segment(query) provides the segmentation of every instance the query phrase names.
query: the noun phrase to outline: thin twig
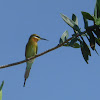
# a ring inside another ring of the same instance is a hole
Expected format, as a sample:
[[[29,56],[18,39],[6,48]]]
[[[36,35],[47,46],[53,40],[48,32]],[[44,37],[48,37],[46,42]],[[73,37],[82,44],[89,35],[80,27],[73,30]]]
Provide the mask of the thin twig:
[[[86,31],[85,31],[83,32],[82,32],[76,35],[77,36],[72,36],[72,37],[68,39],[64,42],[63,43],[56,46],[50,49],[48,49],[48,50],[36,55],[33,57],[31,57],[27,59],[17,62],[5,65],[0,66],[0,69],[13,66],[20,64],[21,64],[28,61],[43,55],[56,49],[62,46],[66,43],[74,38],[82,35],[86,33]],[[93,28],[94,30],[96,26],[89,26],[91,27],[87,27],[93,30]]]

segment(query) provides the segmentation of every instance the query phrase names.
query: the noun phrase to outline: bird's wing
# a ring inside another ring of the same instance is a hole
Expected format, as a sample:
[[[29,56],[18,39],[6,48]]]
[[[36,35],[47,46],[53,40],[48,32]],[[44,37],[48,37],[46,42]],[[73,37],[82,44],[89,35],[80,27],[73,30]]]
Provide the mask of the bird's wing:
[[[36,53],[37,55],[38,48],[38,44],[36,47]]]
[[[26,56],[26,50],[27,46],[26,44],[25,53],[25,58]]]

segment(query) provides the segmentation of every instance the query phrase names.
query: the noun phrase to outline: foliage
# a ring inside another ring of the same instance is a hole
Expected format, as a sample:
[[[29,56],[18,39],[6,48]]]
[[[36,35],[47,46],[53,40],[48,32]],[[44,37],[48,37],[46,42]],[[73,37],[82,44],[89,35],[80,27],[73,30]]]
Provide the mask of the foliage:
[[[84,21],[85,35],[80,35],[82,33],[78,25],[78,19],[75,14],[72,14],[72,19],[70,19],[66,16],[63,14],[61,14],[62,19],[74,30],[74,34],[71,36],[73,36],[72,39],[73,40],[70,40],[67,44],[66,42],[63,46],[69,47],[68,46],[75,48],[80,48],[84,59],[86,62],[87,63],[88,63],[89,57],[90,55],[91,57],[91,52],[89,47],[85,41],[84,38],[84,36],[86,37],[89,43],[92,50],[96,51],[97,55],[98,53],[95,47],[96,47],[96,45],[97,43],[100,47],[100,0],[96,0],[96,4],[94,10],[94,15],[92,15],[87,12],[82,11],[81,14],[82,12],[83,19]],[[65,42],[68,37],[68,30],[66,35],[65,33],[65,31],[62,35],[60,39],[59,44],[63,43],[64,42]],[[91,21],[93,22],[93,26],[89,26],[88,23],[90,21]],[[78,33],[79,35],[79,37],[77,37],[77,35]]]

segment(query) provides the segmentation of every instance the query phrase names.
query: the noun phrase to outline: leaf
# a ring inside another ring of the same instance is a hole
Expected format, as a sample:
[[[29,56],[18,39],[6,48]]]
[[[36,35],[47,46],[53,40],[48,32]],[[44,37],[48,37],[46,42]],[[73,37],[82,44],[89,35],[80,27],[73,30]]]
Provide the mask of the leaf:
[[[78,19],[76,15],[74,14],[72,14],[72,20],[76,23],[74,24],[78,25]],[[74,30],[74,33],[78,33],[78,31]]]
[[[65,45],[64,43],[64,46],[69,46],[75,48],[80,48],[80,45],[77,43],[76,43],[78,39],[79,38],[73,38],[69,43],[68,41]]]
[[[98,19],[95,19],[95,23],[96,25],[100,25],[100,18],[96,18]]]
[[[94,17],[97,18],[98,18],[98,14],[97,7],[97,0],[96,0],[96,4],[94,10]]]
[[[100,30],[97,26],[97,28],[93,30],[93,31],[98,38],[100,38]]]
[[[96,42],[100,47],[100,37],[98,40],[96,37]]]
[[[74,14],[72,14],[72,20],[76,23],[74,24],[78,25],[78,19],[76,15]]]
[[[69,44],[71,46],[72,46],[77,42],[77,38],[73,38]]]
[[[89,48],[85,42],[86,41],[82,41],[80,42],[81,46],[81,50],[83,57],[87,64],[88,64],[89,56],[91,56],[91,53]]]
[[[4,84],[4,81],[2,81],[2,83],[0,87],[0,91],[1,91]]]
[[[88,13],[86,12],[81,11],[82,14],[85,19],[86,17],[86,19],[94,21],[94,17]]]
[[[95,51],[99,57],[99,54],[95,48]]]
[[[0,100],[2,100],[2,89],[0,92]]]
[[[76,48],[80,48],[80,45],[77,43],[73,43],[75,44],[71,47]]]
[[[100,0],[96,0],[96,3],[94,11],[94,17],[96,18],[100,18]]]
[[[88,58],[89,60],[88,56],[83,48],[81,48],[81,50],[83,57],[87,64],[88,64]]]
[[[96,40],[95,42],[95,36],[94,38],[93,32],[92,32],[88,30],[87,29],[87,34],[88,34],[90,38],[89,37],[90,47],[93,49],[91,50],[95,50],[95,44]]]
[[[80,48],[80,45],[78,43],[74,43],[72,46],[70,45],[69,44],[69,43],[62,45],[65,46],[69,47],[67,46],[71,47],[76,48]]]
[[[68,36],[68,31],[65,31],[62,35],[59,41],[59,45],[60,44],[66,41],[69,35]]]
[[[86,30],[88,26],[88,22],[87,19],[83,17],[84,23],[84,27]]]
[[[77,31],[80,32],[80,30],[78,26],[74,21],[70,19],[66,16],[62,14],[61,15],[62,19],[72,28]]]
[[[2,83],[0,87],[0,100],[2,100],[2,88],[4,84],[4,81],[2,81]]]
[[[84,40],[83,43],[83,47],[85,51],[86,51],[89,56],[91,56],[91,54],[90,50],[88,46],[85,42]]]

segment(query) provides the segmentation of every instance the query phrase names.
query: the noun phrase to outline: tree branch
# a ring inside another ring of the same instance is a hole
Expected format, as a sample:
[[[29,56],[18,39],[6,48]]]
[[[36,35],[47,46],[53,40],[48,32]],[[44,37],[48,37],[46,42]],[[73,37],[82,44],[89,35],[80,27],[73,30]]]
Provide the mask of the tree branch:
[[[62,44],[58,44],[58,45],[50,49],[48,49],[48,50],[36,55],[33,57],[31,57],[27,59],[17,62],[5,65],[1,66],[0,65],[0,69],[13,66],[20,64],[21,64],[28,61],[43,55],[58,48],[62,46],[66,43],[76,37],[74,36],[75,37],[72,37],[68,39],[64,42]],[[76,35],[77,38],[79,36],[81,36],[81,35],[86,33],[86,31],[85,31],[80,34]]]
[[[43,55],[56,49],[62,46],[69,41],[76,37],[78,37],[86,33],[86,31],[82,32],[76,35],[77,36],[72,36],[72,37],[68,39],[64,42],[62,44],[58,44],[58,45],[50,49],[48,49],[48,50],[36,55],[33,57],[31,57],[27,59],[17,62],[5,65],[0,66],[0,69],[13,66],[20,64],[21,64],[28,61]],[[88,27],[88,28],[93,30],[94,29],[97,27],[93,25],[93,26]]]

